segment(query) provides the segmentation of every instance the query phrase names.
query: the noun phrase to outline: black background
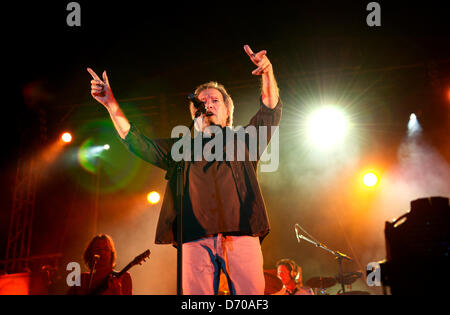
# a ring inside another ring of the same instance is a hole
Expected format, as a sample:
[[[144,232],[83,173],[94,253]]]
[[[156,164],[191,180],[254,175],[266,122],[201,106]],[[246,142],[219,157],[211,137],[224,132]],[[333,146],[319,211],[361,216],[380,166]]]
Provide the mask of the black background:
[[[421,120],[427,142],[435,148],[447,163],[450,159],[449,140],[450,36],[450,25],[445,1],[410,2],[406,1],[380,1],[382,27],[368,27],[366,23],[368,1],[224,2],[195,2],[81,1],[81,27],[69,27],[66,23],[68,1],[13,3],[2,14],[3,85],[2,122],[3,147],[1,158],[2,173],[0,259],[5,251],[17,160],[19,156],[33,154],[43,142],[40,137],[39,109],[45,110],[47,142],[54,141],[63,129],[78,126],[92,119],[107,119],[107,112],[90,97],[90,76],[85,69],[90,66],[99,74],[106,69],[116,97],[126,103],[126,112],[144,126],[149,123],[146,132],[154,136],[167,136],[171,127],[189,121],[185,98],[199,84],[213,79],[221,82],[246,106],[236,107],[235,125],[245,124],[255,109],[249,106],[259,94],[259,79],[250,74],[254,68],[242,48],[247,43],[256,51],[266,49],[274,68],[286,109],[283,117],[288,131],[296,105],[293,100],[300,99],[300,107],[305,105],[297,86],[308,86],[313,92],[327,86],[329,94],[337,96],[352,81],[355,92],[367,90],[362,107],[364,124],[372,142],[364,148],[395,162],[396,149],[404,135],[404,129],[411,112],[416,112]],[[68,256],[76,255],[90,236],[84,228],[89,213],[81,205],[92,199],[90,193],[66,178],[67,168],[62,167],[47,176],[48,181],[39,187],[32,252],[36,255],[62,251]],[[268,270],[278,258],[294,254],[291,245],[274,246],[281,240],[274,236],[273,241],[268,240]],[[284,212],[279,216],[272,206],[271,222],[276,232],[292,221]],[[119,215],[111,214],[100,218],[107,226],[120,225]],[[69,199],[72,209],[80,208],[75,218],[63,211],[48,210],[66,206]],[[162,175],[158,173],[149,183],[161,185]],[[320,217],[313,217],[307,226],[320,224]],[[142,191],[148,183],[144,179],[136,179]],[[287,179],[285,187],[273,188],[272,193],[290,187]],[[25,92],[29,87],[35,94],[28,99]],[[275,205],[278,200],[269,198],[269,204]],[[82,239],[77,243],[72,240],[78,237]],[[75,140],[74,147],[83,140]],[[27,139],[20,145],[23,135]],[[282,175],[290,171],[281,169]]]

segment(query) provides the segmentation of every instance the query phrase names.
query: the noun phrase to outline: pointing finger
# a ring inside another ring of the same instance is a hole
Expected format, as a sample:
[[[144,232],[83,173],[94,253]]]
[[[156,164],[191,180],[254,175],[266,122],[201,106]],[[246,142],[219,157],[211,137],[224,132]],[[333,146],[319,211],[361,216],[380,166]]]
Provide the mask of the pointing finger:
[[[101,82],[101,80],[98,76],[91,68],[87,68],[87,70],[95,80],[100,80]]]
[[[249,46],[250,45],[244,45],[244,49],[247,54],[250,58],[254,58],[255,56],[255,55],[252,50]]]

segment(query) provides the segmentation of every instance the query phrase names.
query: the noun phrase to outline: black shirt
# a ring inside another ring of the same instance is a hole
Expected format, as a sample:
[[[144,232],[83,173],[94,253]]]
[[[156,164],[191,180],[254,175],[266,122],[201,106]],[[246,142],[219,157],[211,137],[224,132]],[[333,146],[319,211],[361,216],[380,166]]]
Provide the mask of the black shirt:
[[[241,209],[241,205],[232,172],[230,162],[225,159],[217,161],[208,161],[203,158],[201,161],[192,160],[189,164],[187,184],[184,195],[183,214],[183,241],[186,242],[208,235],[227,232],[238,232],[241,234],[246,234],[250,233],[248,226],[245,228],[241,227],[240,215]],[[203,142],[208,143],[208,139],[203,138]],[[224,127],[222,135],[225,135]],[[226,142],[222,141],[225,147]],[[197,136],[202,137],[201,133]]]
[[[195,189],[191,191],[196,197],[193,207],[186,212],[183,211],[183,229],[192,232],[191,235],[183,233],[183,242],[210,234],[232,230],[239,226],[239,231],[249,235],[259,236],[261,240],[268,234],[270,228],[265,206],[256,175],[258,159],[254,161],[248,158],[250,153],[246,145],[245,150],[246,159],[242,161],[222,161],[221,165],[217,160],[205,172],[201,169],[207,164],[188,161],[184,162],[184,183],[186,191],[190,193],[191,182],[189,175],[192,175],[195,187],[199,186],[208,185],[208,194],[212,194],[216,188],[213,184],[220,176],[224,176],[224,182],[216,182],[223,195],[213,200],[198,200],[201,193]],[[129,150],[146,161],[165,170],[169,170],[173,162],[171,151],[172,145],[177,142],[178,138],[162,139],[150,139],[143,135],[132,122],[131,127],[125,139],[121,139]],[[176,171],[166,175],[168,182],[164,196],[156,232],[155,243],[160,244],[176,244]],[[275,109],[271,109],[265,106],[260,97],[260,108],[250,121],[248,126],[255,126],[257,131],[256,137],[259,137],[260,126],[268,126],[267,144],[271,139],[270,127],[280,125],[282,104],[280,99]],[[234,191],[238,194],[239,206],[233,201],[225,205],[228,195],[235,196]],[[215,214],[207,215],[207,207],[218,210]],[[189,206],[189,201],[184,199],[184,208]],[[198,178],[202,171],[205,179]],[[212,182],[204,184],[204,181],[208,179]],[[192,166],[193,173],[188,173]],[[236,214],[239,207],[239,216]],[[200,215],[205,216],[198,220]],[[235,182],[232,188],[231,182]]]

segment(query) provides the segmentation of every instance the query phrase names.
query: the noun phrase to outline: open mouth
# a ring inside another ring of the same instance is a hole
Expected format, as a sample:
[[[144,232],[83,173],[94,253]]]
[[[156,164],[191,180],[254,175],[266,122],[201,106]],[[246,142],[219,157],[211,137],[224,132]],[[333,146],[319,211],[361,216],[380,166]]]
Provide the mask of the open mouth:
[[[211,112],[206,112],[205,115],[207,117],[213,116],[215,114]]]

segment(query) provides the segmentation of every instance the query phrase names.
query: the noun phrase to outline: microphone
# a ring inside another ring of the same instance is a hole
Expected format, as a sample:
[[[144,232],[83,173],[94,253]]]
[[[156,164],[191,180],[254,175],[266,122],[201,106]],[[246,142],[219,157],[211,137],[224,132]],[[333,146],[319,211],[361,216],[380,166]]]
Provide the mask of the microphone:
[[[100,259],[100,255],[96,254],[94,255],[93,256],[93,264],[95,265],[98,261]]]
[[[299,225],[297,224],[295,224],[295,231],[298,242],[299,244],[300,242],[300,237],[298,229]]]
[[[192,92],[190,95],[189,93],[188,99],[192,102],[194,106],[197,109],[195,117],[196,116],[197,117],[201,115],[199,114],[205,114],[207,111],[205,104],[206,103],[201,101],[197,98],[196,98],[194,94]]]

